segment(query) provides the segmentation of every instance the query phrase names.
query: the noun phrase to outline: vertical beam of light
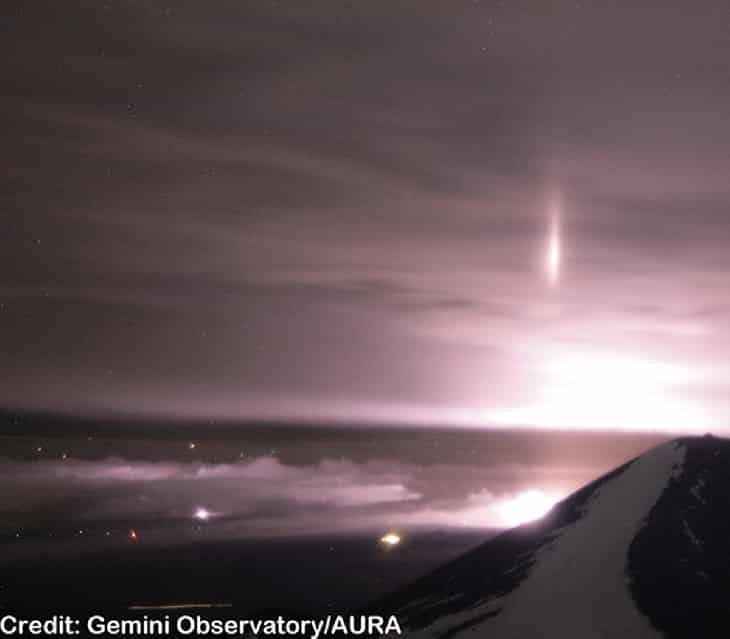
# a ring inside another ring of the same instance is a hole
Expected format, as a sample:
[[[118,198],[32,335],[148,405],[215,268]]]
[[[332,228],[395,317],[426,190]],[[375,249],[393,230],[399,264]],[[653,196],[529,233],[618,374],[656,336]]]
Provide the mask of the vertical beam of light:
[[[561,258],[560,217],[560,207],[558,203],[554,202],[551,208],[549,233],[546,260],[546,267],[548,280],[551,286],[557,285],[560,275]]]

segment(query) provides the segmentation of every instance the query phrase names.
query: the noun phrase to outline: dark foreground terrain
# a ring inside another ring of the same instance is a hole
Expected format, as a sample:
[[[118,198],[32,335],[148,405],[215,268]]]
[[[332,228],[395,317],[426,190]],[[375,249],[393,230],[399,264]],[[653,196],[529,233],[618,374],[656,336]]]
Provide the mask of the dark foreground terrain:
[[[698,637],[727,637],[730,633],[730,516],[730,440],[707,436],[679,439],[662,444],[577,491],[559,504],[542,520],[507,531],[407,587],[379,601],[372,609],[397,614],[413,637],[512,637],[585,638],[664,637],[679,639]]]
[[[340,613],[357,607],[418,577],[426,571],[459,555],[483,541],[485,532],[446,532],[408,534],[398,548],[385,549],[375,537],[338,535],[297,539],[250,540],[234,542],[203,543],[166,549],[134,547],[70,558],[43,558],[0,564],[0,602],[5,610],[33,613],[85,613],[126,611],[129,606],[142,605],[206,603],[230,605],[237,614],[279,609],[302,614]]]

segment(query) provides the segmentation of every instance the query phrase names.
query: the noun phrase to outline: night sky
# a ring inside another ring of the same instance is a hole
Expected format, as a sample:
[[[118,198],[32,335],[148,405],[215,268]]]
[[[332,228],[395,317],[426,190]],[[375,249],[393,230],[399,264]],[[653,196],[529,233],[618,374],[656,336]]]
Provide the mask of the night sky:
[[[72,535],[153,528],[190,533],[216,519],[218,537],[445,525],[499,527],[515,523],[499,509],[524,495],[555,500],[670,433],[727,432],[730,412],[730,215],[730,11],[727,2],[467,1],[175,1],[11,2],[0,21],[2,143],[0,147],[0,407],[22,417],[0,441],[0,477],[9,490],[1,506],[3,540],[50,534],[62,519]],[[63,430],[72,419],[117,420],[104,433]],[[57,426],[22,429],[28,412],[64,416]],[[170,437],[138,420],[195,425]],[[261,426],[254,437],[251,419],[302,424]],[[203,434],[240,421],[240,433]],[[337,423],[346,426],[333,435],[314,426]]]
[[[600,3],[596,2],[116,2],[83,3],[22,2],[10,7],[2,22],[3,117],[0,345],[6,372],[0,399],[7,406],[87,412],[216,416],[321,417],[583,427],[723,430],[729,402],[728,339],[729,183],[730,16],[725,2]],[[552,285],[543,267],[553,224],[560,240],[559,276]]]

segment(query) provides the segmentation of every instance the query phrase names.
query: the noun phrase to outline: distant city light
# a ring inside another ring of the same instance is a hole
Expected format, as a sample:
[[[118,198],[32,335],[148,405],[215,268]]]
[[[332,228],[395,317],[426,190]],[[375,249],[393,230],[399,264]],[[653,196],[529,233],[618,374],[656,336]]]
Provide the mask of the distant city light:
[[[195,518],[202,521],[206,521],[210,518],[211,514],[207,509],[203,508],[197,508],[194,514]]]
[[[401,538],[398,534],[394,533],[389,533],[381,537],[380,541],[385,545],[390,547],[395,546],[399,544],[401,540]]]

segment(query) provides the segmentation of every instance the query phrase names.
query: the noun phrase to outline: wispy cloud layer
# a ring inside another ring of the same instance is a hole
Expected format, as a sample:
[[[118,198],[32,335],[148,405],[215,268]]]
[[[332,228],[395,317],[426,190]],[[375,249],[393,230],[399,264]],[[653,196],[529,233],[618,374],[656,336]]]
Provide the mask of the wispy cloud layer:
[[[316,465],[290,466],[268,456],[232,464],[212,464],[169,462],[152,463],[117,459],[20,462],[0,458],[0,479],[8,491],[1,508],[6,535],[17,529],[27,536],[41,530],[60,531],[81,528],[99,532],[115,527],[169,531],[162,536],[169,542],[189,541],[190,530],[201,523],[195,513],[202,508],[211,515],[205,523],[208,537],[236,539],[253,535],[282,536],[301,534],[375,531],[394,526],[402,528],[476,527],[493,530],[510,524],[499,510],[533,479],[552,487],[551,494],[560,497],[566,485],[566,471],[526,472],[524,468],[496,467],[476,481],[467,467],[444,464],[429,467],[375,460],[363,464],[345,460],[326,460]],[[480,481],[494,488],[478,488]],[[574,471],[573,482],[582,474]]]
[[[660,14],[633,5],[522,7],[491,2],[351,4],[322,1],[315,5],[235,3],[64,4],[64,20],[48,19],[59,10],[52,2],[34,3],[3,22],[4,116],[10,126],[0,154],[5,223],[0,258],[0,349],[11,375],[0,391],[1,403],[56,408],[175,414],[384,416],[421,420],[431,415],[490,424],[505,414],[534,415],[535,395],[550,395],[549,357],[571,357],[586,348],[687,368],[704,380],[658,388],[660,398],[680,398],[687,415],[675,426],[687,430],[724,429],[730,375],[717,369],[730,339],[727,320],[728,220],[728,92],[723,2],[708,2],[701,12],[662,7]],[[570,426],[598,426],[605,405],[627,405],[611,426],[661,429],[664,415],[608,390],[605,400]],[[543,268],[552,196],[561,194],[561,260],[558,286],[549,286]]]

